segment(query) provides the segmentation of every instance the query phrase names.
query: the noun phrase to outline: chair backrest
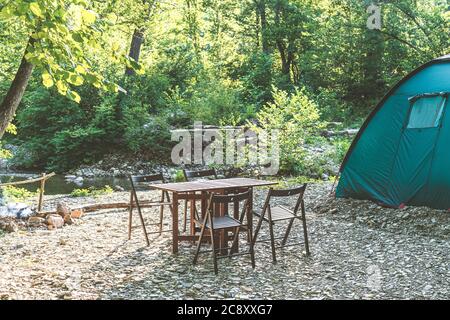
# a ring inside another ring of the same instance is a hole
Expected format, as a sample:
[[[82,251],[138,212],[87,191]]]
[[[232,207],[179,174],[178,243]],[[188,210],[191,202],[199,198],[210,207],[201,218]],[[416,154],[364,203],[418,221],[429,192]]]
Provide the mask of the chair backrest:
[[[210,169],[208,170],[193,171],[187,170],[183,170],[184,176],[186,181],[191,181],[200,178],[210,178],[217,179],[217,174],[215,170],[216,169]]]
[[[276,189],[270,188],[264,206],[263,210],[265,210],[269,207],[270,209],[270,202],[271,198],[279,198],[286,197],[298,196],[298,198],[295,206],[293,210],[295,214],[297,213],[300,206],[304,209],[304,203],[303,199],[307,186],[307,184],[302,185],[302,186],[290,189]]]
[[[230,205],[232,205],[234,213],[235,219],[239,213],[240,204],[243,202],[244,203],[242,207],[242,213],[245,213],[249,208],[250,201],[251,197],[251,191],[246,191],[246,192],[235,194],[222,195],[211,193],[208,197],[209,201],[208,202],[208,210],[213,213],[218,207],[222,205],[225,209],[225,213],[228,214],[228,210]]]
[[[164,183],[166,182],[164,177],[162,173],[158,173],[160,174],[144,175],[134,176],[130,176],[131,185],[134,190],[138,190],[137,189],[146,187],[152,184],[160,183]]]
[[[296,195],[300,195],[303,196],[307,186],[307,184],[304,184],[303,186],[295,188],[289,189],[275,189],[271,188],[269,191],[269,195],[272,197],[287,197]]]

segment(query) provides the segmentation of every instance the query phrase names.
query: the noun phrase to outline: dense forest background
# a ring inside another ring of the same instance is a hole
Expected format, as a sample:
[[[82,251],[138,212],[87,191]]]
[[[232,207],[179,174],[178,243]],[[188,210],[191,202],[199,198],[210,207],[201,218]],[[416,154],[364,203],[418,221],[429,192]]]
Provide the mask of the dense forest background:
[[[449,5],[447,0],[409,0],[387,1],[335,0],[130,0],[74,1],[54,0],[66,5],[82,3],[96,18],[86,15],[98,28],[96,45],[85,47],[81,38],[81,51],[96,73],[125,90],[106,90],[94,80],[83,82],[83,67],[69,82],[75,88],[73,93],[58,82],[54,85],[44,68],[35,68],[13,122],[14,126],[3,138],[3,144],[14,145],[14,163],[23,168],[44,168],[49,170],[68,171],[82,164],[93,163],[110,154],[136,155],[150,161],[170,162],[170,129],[191,126],[195,120],[211,125],[256,125],[265,128],[282,128],[287,133],[282,136],[282,169],[289,173],[301,172],[320,162],[305,163],[304,146],[325,143],[318,132],[331,122],[343,128],[357,128],[387,90],[410,71],[429,60],[449,53]],[[30,28],[19,17],[3,12],[0,19],[0,99],[5,96],[16,73],[30,37]],[[51,0],[20,0],[27,19],[45,20],[45,3]],[[372,30],[367,27],[368,7],[373,2],[380,6],[382,15],[382,30]],[[337,138],[330,143],[335,147],[333,155],[339,162],[348,147],[348,140]],[[119,52],[127,53],[132,64],[116,57]],[[0,10],[9,3],[5,0],[0,0]]]

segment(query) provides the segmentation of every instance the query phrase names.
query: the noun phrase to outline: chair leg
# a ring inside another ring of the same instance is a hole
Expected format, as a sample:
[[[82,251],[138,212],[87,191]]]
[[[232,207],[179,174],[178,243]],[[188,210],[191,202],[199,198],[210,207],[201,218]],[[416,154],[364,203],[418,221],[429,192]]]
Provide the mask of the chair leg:
[[[160,214],[159,229],[159,233],[160,237],[162,235],[163,227],[164,208],[164,207],[162,204],[160,207]],[[162,202],[166,201],[164,200],[165,198],[164,193],[162,193],[161,198],[161,202]]]
[[[273,263],[275,263],[277,262],[276,258],[275,245],[274,235],[273,224],[270,211],[269,212],[268,216],[269,220],[269,226],[271,241],[271,247],[272,251]]]
[[[235,231],[234,232],[232,243],[228,255],[230,259],[231,257],[231,255],[237,252],[237,250],[239,238],[240,227],[236,227]],[[251,247],[251,244],[250,245]]]
[[[145,221],[140,207],[138,201],[136,201],[137,209],[138,207],[138,212],[141,223],[143,230],[147,245],[148,246],[150,246],[150,242],[148,236],[147,229],[146,231]]]
[[[290,234],[295,218],[294,218],[290,220],[284,236],[282,241],[282,245],[283,247],[286,243]]]
[[[130,204],[129,209],[128,226],[128,240],[131,240],[132,224],[133,205],[134,200],[133,197],[133,192],[131,192],[130,195]]]
[[[187,228],[187,222],[188,206],[188,200],[185,200],[184,211],[183,229],[183,232],[186,232]]]
[[[208,211],[205,219],[204,226],[206,226],[208,221],[209,221],[209,227],[211,240],[213,263],[214,267],[214,271],[216,275],[218,274],[218,270],[216,252],[216,245],[213,220],[211,211]]]
[[[305,247],[306,255],[309,256],[310,256],[310,252],[309,245],[307,228],[305,211],[304,207],[304,203],[302,201],[302,219],[304,235]]]
[[[251,231],[248,227],[247,229],[247,232],[249,240],[250,246],[250,252],[252,268],[255,269],[255,264],[254,249],[252,245],[253,241],[253,236]]]
[[[214,271],[217,276],[218,272],[217,260],[216,253],[216,246],[214,234],[214,230],[211,222],[210,235],[211,235],[212,253],[213,259]]]
[[[255,243],[257,239],[257,237],[262,226],[263,220],[265,215],[265,211],[263,211],[262,215],[261,215],[257,225],[254,233],[252,246],[254,247]]]
[[[200,236],[198,242],[196,251],[193,262],[194,265],[197,264],[199,254],[201,246],[201,244],[203,240],[206,229],[207,218],[206,218],[202,226]]]

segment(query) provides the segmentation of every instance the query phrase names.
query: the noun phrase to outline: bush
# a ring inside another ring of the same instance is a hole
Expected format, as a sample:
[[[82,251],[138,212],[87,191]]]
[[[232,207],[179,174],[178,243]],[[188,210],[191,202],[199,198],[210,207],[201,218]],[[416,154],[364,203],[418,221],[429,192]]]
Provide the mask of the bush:
[[[352,139],[348,138],[337,138],[339,139],[335,139],[332,143],[335,149],[335,152],[333,152],[334,159],[339,165],[343,161],[352,143]]]
[[[127,148],[134,153],[140,153],[151,159],[163,161],[170,157],[170,151],[172,146],[170,128],[171,117],[170,113],[165,113],[161,115],[151,115],[148,111],[148,107],[137,105],[129,105],[124,111],[124,141]]]
[[[273,60],[271,56],[263,53],[258,53],[250,56],[241,66],[235,76],[240,80],[244,89],[243,92],[243,96],[244,100],[247,104],[255,106],[257,110],[272,100],[272,94],[271,87],[273,83]]]
[[[0,143],[0,159],[8,159],[12,158],[13,155],[10,150],[4,149],[2,147],[1,140]],[[13,124],[9,124],[5,132],[13,135],[16,135],[17,133],[16,128]]]
[[[7,202],[25,202],[29,200],[37,195],[37,192],[32,192],[24,188],[21,188],[13,186],[5,186],[7,187],[2,187],[3,192],[2,193],[5,198],[6,198]]]
[[[107,185],[102,188],[97,188],[93,187],[80,189],[75,189],[70,193],[71,197],[86,197],[91,196],[96,197],[113,193],[115,191],[108,185]]]
[[[182,170],[178,170],[174,172],[172,176],[172,181],[175,182],[185,182],[186,180],[184,174]]]
[[[253,108],[243,104],[240,97],[241,89],[237,87],[233,87],[229,82],[216,79],[206,76],[196,83],[189,87],[186,91],[182,91],[178,88],[171,92],[169,103],[172,109],[180,110],[189,120],[188,124],[193,125],[194,121],[200,121],[208,125],[218,125],[229,120],[238,118],[244,120],[253,115]],[[184,123],[173,123],[178,126]]]
[[[274,102],[266,104],[257,114],[256,118],[259,124],[255,125],[249,122],[250,127],[257,132],[263,130],[268,133],[274,129],[278,129],[279,133],[280,159],[281,173],[296,174],[304,174],[305,167],[304,158],[305,154],[304,147],[305,143],[313,141],[312,137],[317,136],[323,124],[320,120],[320,115],[317,104],[310,98],[305,88],[298,89],[291,95],[284,91],[274,88],[273,91]]]

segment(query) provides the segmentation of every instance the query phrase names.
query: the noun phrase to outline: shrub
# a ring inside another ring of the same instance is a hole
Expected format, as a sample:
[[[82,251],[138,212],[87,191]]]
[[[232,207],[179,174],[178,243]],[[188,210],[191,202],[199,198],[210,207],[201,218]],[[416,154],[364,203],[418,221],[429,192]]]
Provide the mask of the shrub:
[[[86,197],[91,196],[96,197],[113,193],[115,191],[108,185],[106,185],[102,188],[89,187],[91,188],[74,189],[71,193],[71,197]]]
[[[351,145],[352,141],[350,138],[340,138],[336,139],[332,142],[335,150],[333,153],[334,158],[335,162],[341,164],[344,159],[345,155],[346,155]]]
[[[311,137],[317,136],[319,130],[324,126],[320,119],[320,115],[317,104],[309,96],[306,89],[298,89],[291,95],[284,91],[274,88],[273,93],[274,101],[265,105],[257,114],[256,117],[258,124],[256,125],[249,123],[250,127],[257,132],[263,130],[269,133],[273,129],[279,129],[280,163],[282,173],[288,173],[303,174],[305,167],[304,159],[305,153],[304,148],[304,144],[312,141]]]
[[[124,141],[127,148],[131,151],[135,153],[141,152],[155,160],[165,160],[170,153],[171,145],[172,147],[170,128],[170,114],[165,113],[161,115],[153,115],[149,114],[147,106],[137,105],[129,105],[124,111]]]
[[[240,89],[232,86],[229,82],[216,79],[206,76],[183,92],[175,90],[173,100],[177,98],[175,105],[189,116],[191,126],[194,121],[201,121],[205,124],[212,125],[218,125],[222,122],[237,118],[246,119],[253,114],[253,109],[243,104],[240,98]]]
[[[2,147],[1,140],[0,143],[0,159],[8,159],[12,157],[13,155],[10,150],[4,149]],[[5,132],[13,135],[16,135],[17,133],[16,128],[13,124],[9,124]]]
[[[37,192],[32,192],[24,188],[21,188],[13,186],[5,186],[7,187],[2,187],[3,191],[2,195],[6,198],[7,202],[25,202],[29,200],[37,195]]]
[[[172,181],[177,182],[182,182],[186,181],[184,174],[182,170],[178,170],[174,172],[172,176]]]
[[[75,189],[70,193],[71,197],[85,197],[90,196],[92,190],[83,188],[84,189]]]

